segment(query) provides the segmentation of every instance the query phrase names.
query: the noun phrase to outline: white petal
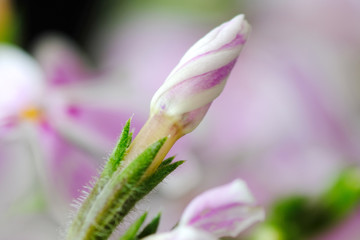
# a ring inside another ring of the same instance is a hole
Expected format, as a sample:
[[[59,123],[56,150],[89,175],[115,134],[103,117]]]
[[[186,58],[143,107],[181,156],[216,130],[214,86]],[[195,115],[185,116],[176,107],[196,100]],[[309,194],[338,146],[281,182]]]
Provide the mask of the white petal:
[[[244,182],[240,180],[236,180],[231,183],[220,187],[215,188],[204,193],[195,198],[186,208],[180,221],[180,225],[189,225],[210,233],[218,237],[229,236],[235,237],[242,231],[254,223],[263,220],[265,215],[263,209],[255,205],[253,197]]]
[[[145,240],[217,240],[217,238],[205,232],[192,227],[184,226],[180,226],[182,227],[177,228],[173,231],[159,234],[152,235],[144,239]]]

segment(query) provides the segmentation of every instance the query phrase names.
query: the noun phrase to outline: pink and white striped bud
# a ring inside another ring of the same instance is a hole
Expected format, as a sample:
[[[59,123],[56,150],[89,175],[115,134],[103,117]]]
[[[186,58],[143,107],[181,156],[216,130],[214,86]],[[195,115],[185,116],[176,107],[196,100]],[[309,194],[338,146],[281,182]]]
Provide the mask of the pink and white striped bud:
[[[231,20],[214,29],[192,46],[185,54],[178,64],[152,98],[151,105],[151,116],[160,113],[172,118],[179,124],[184,134],[191,132],[199,124],[206,113],[212,102],[222,91],[225,85],[227,79],[247,38],[250,28],[243,15],[238,15]]]
[[[211,189],[201,194],[192,200],[183,213],[177,227],[173,230],[165,233],[152,235],[143,240],[198,240],[202,239],[211,240],[217,240],[227,236],[236,237],[247,228],[260,221],[264,220],[265,216],[264,209],[256,204],[252,194],[244,181],[237,179],[228,184]]]
[[[151,101],[151,107],[149,119],[131,144],[127,153],[127,162],[129,162],[137,156],[151,144],[160,139],[166,137],[167,139],[165,143],[162,147],[145,174],[147,176],[154,172],[174,144],[179,138],[195,129],[201,121],[209,108],[212,102],[221,92],[242,48],[246,41],[250,28],[243,15],[238,15],[231,20],[217,27],[196,43],[188,50],[175,68],[170,74],[163,84],[154,95]]]

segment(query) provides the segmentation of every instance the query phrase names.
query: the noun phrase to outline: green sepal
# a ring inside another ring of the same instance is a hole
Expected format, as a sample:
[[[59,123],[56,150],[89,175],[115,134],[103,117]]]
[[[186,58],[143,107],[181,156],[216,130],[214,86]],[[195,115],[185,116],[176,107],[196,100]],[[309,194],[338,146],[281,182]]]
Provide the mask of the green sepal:
[[[129,184],[137,183],[143,176],[153,161],[160,149],[162,147],[165,142],[167,138],[163,138],[152,144],[124,169],[122,171],[116,178],[115,182],[113,183],[117,184],[125,180]]]
[[[159,140],[151,145],[133,160],[128,161],[124,161],[127,149],[131,141],[132,135],[130,132],[130,121],[128,121],[124,128],[117,146],[104,168],[104,171],[85,201],[68,232],[68,240],[78,239],[87,240],[93,239],[100,240],[104,240],[108,238],[118,225],[134,206],[134,205],[158,185],[163,179],[184,162],[182,161],[172,163],[174,157],[164,160],[154,172],[149,174],[147,171],[152,163],[157,154],[167,139],[165,138]],[[158,220],[156,220],[142,236],[157,230]]]
[[[69,236],[73,235],[76,232],[80,232],[86,218],[86,216],[96,201],[100,193],[106,184],[109,180],[116,169],[123,159],[126,151],[130,144],[132,139],[132,134],[130,130],[131,117],[126,123],[119,138],[117,145],[112,153],[109,157],[109,159],[105,165],[103,170],[100,176],[92,188],[90,192],[87,197],[81,205],[80,209],[78,211],[77,215],[73,221],[72,226],[69,230]]]
[[[134,188],[134,191],[131,191],[131,195],[128,196],[126,200],[127,201],[123,203],[123,206],[127,206],[122,209],[123,211],[119,214],[125,216],[128,212],[135,204],[135,203],[141,199],[145,196],[152,190],[167,176],[185,161],[177,161],[177,162],[170,164],[164,165],[160,168],[161,164],[159,167],[154,173],[140,182],[136,188]]]
[[[139,230],[146,218],[147,214],[147,212],[145,212],[142,216],[135,221],[127,230],[124,235],[119,238],[119,240],[136,240],[138,239],[137,234]]]
[[[93,205],[93,209],[100,210],[95,214],[97,215],[92,223],[92,225],[86,235],[91,236],[97,236],[93,239],[107,239],[113,231],[138,201],[146,195],[149,191],[148,190],[138,186],[142,183],[143,176],[167,138],[163,138],[152,144],[126,167],[115,172],[102,191],[103,198]]]
[[[120,210],[111,218],[112,220],[106,222],[114,223],[114,229],[124,216],[131,210],[134,205],[151,191],[167,176],[185,161],[179,161],[162,167],[157,169],[153,174],[146,178],[142,180],[142,176],[150,165],[152,161],[148,162],[148,159],[154,158],[161,147],[166,140],[166,138],[160,140],[152,145],[146,150],[134,161],[126,168],[124,169],[123,178],[128,180],[127,183],[122,186],[121,189],[117,195],[117,200],[113,200],[120,203],[115,207]],[[126,172],[133,173],[130,175],[126,174]],[[142,174],[138,174],[138,172],[142,172]],[[135,168],[138,170],[134,172]],[[121,181],[120,179],[117,181]]]
[[[160,212],[149,224],[147,224],[143,230],[137,236],[138,239],[144,238],[152,234],[156,233],[157,230],[160,222],[161,214]]]
[[[150,176],[146,178],[137,185],[133,190],[134,191],[130,191],[130,189],[124,191],[123,194],[126,194],[126,191],[130,192],[131,194],[126,197],[126,201],[121,205],[123,206],[121,210],[118,214],[120,215],[118,216],[125,216],[128,212],[136,203],[138,201],[144,197],[145,196],[158,185],[161,181],[185,161],[179,161],[174,163],[164,166],[160,168],[160,167]]]
[[[144,181],[141,186],[146,189],[145,191],[149,192],[156,186],[167,176],[172,172],[179,166],[185,162],[183,161],[179,161],[163,166],[159,167],[153,174],[146,179]]]
[[[175,156],[171,156],[173,157],[170,157],[164,160],[163,161],[159,166],[159,168],[163,167],[170,164],[173,160],[174,160]]]
[[[142,175],[135,174],[126,178],[129,179],[126,184],[121,187],[121,191],[117,195],[117,200],[113,200],[119,202],[116,208],[121,210],[117,214],[117,216],[113,216],[113,222],[121,222],[116,219],[123,218],[130,210],[134,205],[156,187],[160,182],[180,165],[184,162],[183,161],[179,161],[172,164],[157,169],[151,176],[141,180]],[[130,165],[123,171],[129,170],[131,173]],[[142,168],[144,173],[149,165],[146,167]],[[143,162],[144,166],[146,166],[146,162]],[[136,163],[134,160],[134,165]]]
[[[124,158],[126,151],[128,148],[131,142],[132,138],[132,134],[130,131],[130,125],[131,119],[129,119],[126,123],[119,138],[118,142],[114,150],[110,156],[105,166],[100,178],[110,178],[112,175],[116,170]]]

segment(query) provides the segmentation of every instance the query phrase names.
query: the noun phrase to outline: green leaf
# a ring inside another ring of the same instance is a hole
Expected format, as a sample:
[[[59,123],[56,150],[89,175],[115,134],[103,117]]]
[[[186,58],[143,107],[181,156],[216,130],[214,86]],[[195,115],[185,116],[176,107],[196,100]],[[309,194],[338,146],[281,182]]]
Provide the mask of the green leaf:
[[[140,188],[141,186],[144,190],[143,191],[149,192],[156,186],[167,176],[172,172],[179,166],[185,162],[183,161],[177,161],[177,162],[167,165],[163,166],[158,168],[155,173],[154,173],[146,179],[144,181],[141,185]]]
[[[120,163],[112,159],[108,166],[117,166],[116,171],[111,167],[106,168],[111,175],[104,184],[106,178],[99,179],[96,185],[97,187],[89,194],[94,198],[86,206],[82,206],[79,212],[83,214],[77,217],[69,230],[68,240],[78,239],[87,240],[94,239],[99,240],[103,240],[107,239],[122,220],[129,212],[133,208],[135,204],[152,190],[168,175],[184,162],[182,161],[171,163],[174,157],[168,158],[150,175],[145,177],[145,174],[159,151],[168,138],[163,138],[152,144],[135,159],[130,161],[129,165],[118,167]],[[129,132],[129,124],[127,124],[124,129],[123,133],[118,145],[128,147],[130,135]],[[151,233],[156,230],[159,221],[155,219],[153,223],[149,227],[143,234]],[[115,150],[113,155],[121,156],[117,159],[123,158],[123,152]]]
[[[119,240],[134,240],[139,239],[136,236],[139,230],[146,218],[147,214],[147,212],[145,212],[142,216],[135,221],[128,229],[123,236],[120,237]]]
[[[92,204],[91,209],[88,209],[87,216],[78,235],[73,234],[70,239],[97,239],[95,240],[107,239],[122,220],[139,200],[149,192],[149,190],[138,186],[142,184],[144,174],[151,164],[160,149],[167,139],[163,138],[152,144],[134,160],[129,165],[123,169],[117,169],[98,195],[97,199]]]
[[[123,201],[115,206],[115,208],[120,209],[116,215],[111,216],[111,214],[106,215],[110,218],[105,222],[114,223],[115,228],[120,221],[132,208],[136,203],[145,196],[159,184],[162,180],[179,166],[183,163],[183,161],[179,161],[172,164],[157,169],[155,173],[141,181],[137,185],[133,185],[129,182],[131,184],[122,186],[122,191],[117,194],[118,201]],[[143,171],[144,173],[147,168]]]
[[[142,231],[142,232],[136,237],[140,239],[148,236],[152,234],[156,233],[156,232],[158,228],[161,216],[161,213],[159,213],[149,224],[145,226],[145,227]]]
[[[117,145],[112,153],[109,158],[109,159],[106,164],[100,178],[110,178],[112,175],[116,170],[124,158],[126,150],[127,150],[131,142],[132,138],[132,134],[130,131],[130,125],[131,119],[129,119],[126,123],[123,129],[119,139]]]
[[[332,217],[332,221],[335,222],[340,220],[349,213],[355,208],[360,205],[360,168],[356,167],[350,167],[345,169],[341,172],[336,180],[329,190],[324,194],[321,200],[321,204],[331,213]]]
[[[99,178],[91,190],[87,197],[82,203],[80,208],[78,211],[77,215],[74,219],[71,227],[68,234],[70,236],[81,232],[86,218],[88,214],[104,187],[111,177],[119,164],[120,164],[124,157],[125,153],[131,142],[132,137],[132,133],[129,133],[130,129],[130,125],[131,119],[129,119],[126,123],[119,138],[119,140],[113,152],[110,156]]]
[[[136,183],[141,179],[148,168],[165,142],[167,138],[164,138],[159,140],[151,145],[134,160],[116,177],[116,181],[114,183],[120,182],[126,180],[129,184]]]
[[[282,199],[276,202],[272,208],[272,211],[269,215],[263,229],[267,230],[271,229],[280,234],[284,240],[290,239],[293,240],[308,239],[332,227],[336,224],[353,210],[360,205],[360,169],[357,167],[352,167],[343,170],[329,189],[317,199],[312,199],[306,196],[294,196]]]
[[[175,156],[171,156],[173,157],[170,157],[164,160],[163,161],[159,166],[159,168],[163,167],[170,164],[173,160],[174,160]]]

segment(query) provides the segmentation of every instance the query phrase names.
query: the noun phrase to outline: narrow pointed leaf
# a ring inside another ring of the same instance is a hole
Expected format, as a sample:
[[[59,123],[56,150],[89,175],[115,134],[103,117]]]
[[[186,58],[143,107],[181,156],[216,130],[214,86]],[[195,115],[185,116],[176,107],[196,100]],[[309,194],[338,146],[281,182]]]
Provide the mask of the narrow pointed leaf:
[[[172,172],[179,166],[183,163],[185,162],[183,161],[177,161],[177,162],[161,167],[162,168],[159,167],[156,172],[146,179],[144,181],[141,185],[140,187],[144,189],[143,191],[149,192],[154,188],[167,176]]]
[[[160,222],[161,214],[160,212],[149,224],[145,226],[145,227],[142,231],[142,232],[136,237],[140,239],[152,234],[156,233],[157,230]]]
[[[150,165],[162,146],[165,142],[167,138],[164,138],[159,140],[151,145],[142,153],[125,168],[121,174],[117,177],[117,181],[122,181],[122,179],[126,179],[129,183],[133,183],[139,181],[143,176],[145,172]]]
[[[146,218],[147,214],[147,212],[146,212],[131,225],[125,233],[124,235],[119,238],[119,240],[136,240],[137,238],[136,236],[139,230]]]
[[[175,156],[171,156],[173,157],[170,157],[164,160],[159,166],[159,168],[163,167],[170,164],[173,160],[174,160]]]
[[[107,239],[122,220],[139,200],[145,196],[150,190],[139,186],[142,184],[144,174],[151,164],[153,160],[166,140],[166,138],[163,138],[152,144],[125,168],[117,170],[103,187],[95,200],[92,204],[91,208],[87,209],[86,215],[76,232],[69,231],[71,236],[67,239],[92,239],[92,236],[96,236],[96,240]]]
[[[119,139],[116,147],[113,152],[110,156],[108,161],[105,166],[100,178],[103,177],[111,177],[111,176],[116,170],[119,165],[123,159],[125,155],[125,153],[131,142],[132,137],[132,133],[130,133],[130,118],[126,123],[123,129]]]

